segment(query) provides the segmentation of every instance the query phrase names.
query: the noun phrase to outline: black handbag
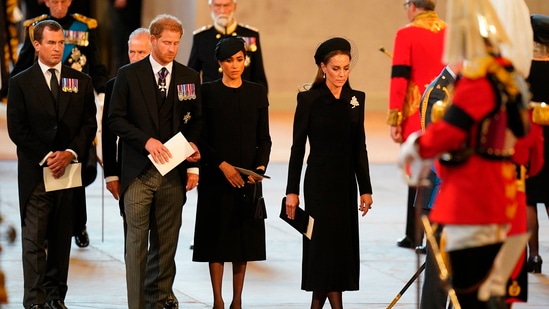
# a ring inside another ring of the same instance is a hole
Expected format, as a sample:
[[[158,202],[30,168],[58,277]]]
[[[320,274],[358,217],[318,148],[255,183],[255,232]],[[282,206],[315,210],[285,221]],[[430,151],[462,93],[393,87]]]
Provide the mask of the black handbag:
[[[267,219],[267,213],[266,208],[265,201],[262,195],[262,187],[260,182],[257,182],[253,184],[246,184],[245,188],[245,192],[243,198],[244,206],[248,209],[250,214],[253,215],[254,219],[258,220]]]

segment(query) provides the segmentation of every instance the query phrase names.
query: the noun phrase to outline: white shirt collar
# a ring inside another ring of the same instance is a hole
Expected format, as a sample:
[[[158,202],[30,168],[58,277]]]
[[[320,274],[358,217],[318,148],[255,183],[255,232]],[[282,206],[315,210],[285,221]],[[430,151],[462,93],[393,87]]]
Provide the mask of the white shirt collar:
[[[44,76],[47,76],[45,75],[50,73],[47,71],[51,68],[57,69],[56,70],[56,72],[59,80],[62,66],[62,63],[60,62],[53,67],[50,67],[46,65],[39,60],[38,59],[38,63],[40,67],[42,72],[43,72]]]
[[[149,58],[155,77],[156,81],[158,79],[158,75],[156,74],[162,69],[160,68],[164,67],[168,70],[169,74],[168,73],[168,78],[170,78],[172,71],[173,66],[173,62],[168,63],[167,65],[163,66],[153,59],[152,55],[150,55]]]

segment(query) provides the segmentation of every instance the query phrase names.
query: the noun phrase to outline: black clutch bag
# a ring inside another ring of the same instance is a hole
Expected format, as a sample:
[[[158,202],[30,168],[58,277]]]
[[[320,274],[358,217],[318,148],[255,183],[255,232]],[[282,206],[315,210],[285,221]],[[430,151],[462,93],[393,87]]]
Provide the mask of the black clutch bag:
[[[305,236],[309,239],[311,239],[313,230],[314,223],[314,219],[303,209],[296,206],[295,219],[289,219],[286,213],[286,197],[283,197],[281,205],[280,213],[279,217],[291,226],[296,230]]]

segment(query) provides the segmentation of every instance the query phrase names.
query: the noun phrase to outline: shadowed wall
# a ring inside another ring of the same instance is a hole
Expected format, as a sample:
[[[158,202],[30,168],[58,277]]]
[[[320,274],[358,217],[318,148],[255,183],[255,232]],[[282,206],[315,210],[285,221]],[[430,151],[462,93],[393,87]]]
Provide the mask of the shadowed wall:
[[[394,34],[398,28],[407,23],[406,13],[403,6],[404,0],[239,0],[235,17],[240,23],[252,25],[260,30],[266,72],[269,82],[271,109],[293,110],[297,88],[304,83],[311,82],[317,69],[313,60],[314,51],[320,42],[332,36],[344,36],[355,42],[359,52],[359,59],[351,74],[350,80],[353,87],[365,91],[369,110],[386,110],[390,73],[390,59],[378,50],[381,45],[392,53]],[[145,0],[145,5],[143,22],[147,26],[153,16],[160,13],[168,13],[178,16],[183,21],[186,32],[183,39],[178,59],[186,65],[192,39],[192,31],[204,25],[212,24],[207,0],[189,0],[161,1]],[[532,13],[549,14],[549,1],[537,0],[525,0]],[[439,0],[436,11],[444,20],[446,12],[446,1]]]

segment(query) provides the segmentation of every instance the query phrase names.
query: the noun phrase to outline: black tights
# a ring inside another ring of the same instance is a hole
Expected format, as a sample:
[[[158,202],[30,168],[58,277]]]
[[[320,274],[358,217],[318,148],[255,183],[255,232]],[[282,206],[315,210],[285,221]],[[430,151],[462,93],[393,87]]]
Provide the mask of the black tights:
[[[311,306],[311,309],[320,309],[324,306],[326,299],[328,299],[332,309],[343,309],[342,300],[342,291],[313,291]]]

